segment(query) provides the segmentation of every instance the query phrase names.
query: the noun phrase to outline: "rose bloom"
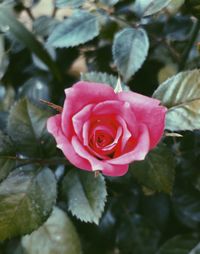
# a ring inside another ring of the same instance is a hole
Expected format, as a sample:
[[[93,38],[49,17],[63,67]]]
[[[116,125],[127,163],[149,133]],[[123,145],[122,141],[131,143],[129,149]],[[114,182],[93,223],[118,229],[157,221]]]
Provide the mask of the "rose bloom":
[[[57,147],[62,150],[67,159],[74,165],[81,169],[91,171],[102,171],[103,174],[110,176],[119,176],[123,175],[127,172],[129,163],[136,161],[143,160],[150,149],[155,147],[160,140],[163,134],[165,120],[166,108],[159,105],[161,101],[151,98],[129,91],[123,91],[116,93],[110,85],[82,81],[73,85],[72,87],[65,90],[66,96],[63,109],[61,113],[49,118],[47,122],[47,129],[54,137],[57,143]]]

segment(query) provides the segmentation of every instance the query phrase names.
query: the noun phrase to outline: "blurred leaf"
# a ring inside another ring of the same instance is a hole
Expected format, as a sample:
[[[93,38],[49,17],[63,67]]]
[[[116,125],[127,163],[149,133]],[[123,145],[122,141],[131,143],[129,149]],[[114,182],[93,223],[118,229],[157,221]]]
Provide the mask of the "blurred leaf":
[[[22,245],[26,251],[27,254],[40,254],[38,253],[47,254],[51,254],[49,253],[56,254],[82,254],[81,250],[80,241],[75,228],[71,221],[65,212],[55,206],[51,215],[45,223],[38,230],[34,231],[31,235],[27,235],[22,238]]]
[[[98,1],[104,4],[109,6],[113,6],[119,2],[119,0],[100,0]]]
[[[40,58],[39,58],[34,54],[32,54],[32,58],[34,65],[38,68],[43,71],[48,72],[48,66],[41,61]],[[53,60],[56,60],[56,52],[54,48],[50,47],[46,47],[46,49]]]
[[[76,11],[73,15],[67,18],[67,19],[57,26],[55,28],[52,33],[49,37],[47,43],[52,46],[57,47],[73,47],[91,40],[99,34],[99,26],[98,21],[96,16],[88,12],[84,11]]]
[[[168,224],[169,223],[170,215],[170,199],[168,195],[161,193],[157,193],[151,196],[143,196],[142,200],[141,201],[142,213],[145,217],[146,218],[159,228],[160,230],[164,230]]]
[[[66,175],[63,181],[63,193],[68,201],[68,208],[76,217],[82,221],[87,222],[93,222],[98,224],[103,211],[106,199],[107,192],[106,191],[105,181],[102,174],[95,178],[94,174],[86,172],[81,172],[76,169],[73,169]]]
[[[199,240],[197,236],[193,234],[186,234],[184,235],[178,235],[170,239],[162,245],[158,252],[155,253],[158,254],[195,254],[197,252],[192,252],[192,250],[198,242]]]
[[[168,6],[167,5],[172,1],[170,0],[151,0],[148,6],[145,11],[143,16],[146,16],[154,14],[160,11],[164,8]]]
[[[0,34],[0,79],[4,76],[4,72],[5,73],[9,63],[8,55],[5,51],[4,44],[4,38],[2,34]]]
[[[55,0],[55,6],[58,8],[69,7],[67,6],[75,8],[82,6],[85,1],[86,0]]]
[[[38,103],[39,99],[49,100],[50,98],[50,94],[49,87],[47,84],[47,80],[45,83],[45,80],[41,78],[31,78],[25,82],[24,85],[20,87],[18,91],[19,93],[19,97],[23,98],[25,96],[34,101]]]
[[[8,112],[2,111],[0,111],[0,130],[4,132],[8,131],[7,130],[7,126]]]
[[[0,5],[0,22],[2,26],[4,26],[8,27],[9,32],[19,41],[22,43],[33,52],[47,65],[54,76],[59,82],[62,81],[59,70],[56,65],[42,45],[29,30],[28,30],[15,18],[15,14],[7,7]]]
[[[160,233],[153,224],[148,222],[145,218],[145,217],[135,214],[132,216],[124,216],[124,217],[120,225],[118,226],[117,231],[116,241],[121,253],[126,254],[155,254],[160,237]]]
[[[54,140],[51,135],[47,132],[46,125],[47,119],[51,116],[50,112],[40,108],[36,106],[26,99],[22,99],[15,103],[15,104],[11,109],[10,114],[8,120],[8,133],[14,142],[19,152],[25,155],[33,157],[34,156],[45,157],[50,156],[55,153],[56,147]]]
[[[13,170],[16,164],[16,161],[8,157],[14,157],[15,159],[15,152],[13,144],[8,136],[4,134],[0,131],[0,181],[1,181],[8,175],[11,170]]]
[[[186,16],[178,16],[178,15],[173,17],[165,24],[164,28],[164,32],[167,40],[172,41],[184,41],[189,39],[191,35],[191,33],[190,33],[193,26],[193,22],[189,16],[185,17]]]
[[[174,211],[179,221],[183,224],[190,228],[196,228],[199,226],[200,220],[200,195],[198,191],[192,190],[191,191],[183,190],[177,189],[179,190],[176,190],[173,196],[173,205]]]
[[[162,145],[161,145],[151,151],[147,156],[144,161],[136,162],[134,162],[131,166],[131,172],[134,177],[142,184],[151,189],[157,191],[161,191],[165,192],[169,194],[172,192],[173,184],[175,176],[175,166],[173,157],[171,151],[166,146]]]
[[[171,0],[170,4],[167,6],[167,11],[171,14],[176,14],[183,4],[184,4],[185,0]]]
[[[171,1],[172,0],[137,0],[134,2],[133,9],[135,11],[136,15],[143,16],[148,16],[156,13],[160,11],[168,5]]]
[[[172,131],[189,130],[199,129],[200,123],[200,70],[194,70],[182,72],[172,77],[160,85],[154,93],[153,96],[161,101],[163,105],[167,106],[169,108],[166,119],[166,124],[165,128]]]
[[[115,89],[118,79],[114,76],[106,73],[98,72],[89,72],[85,73],[81,73],[81,80],[92,82],[108,84]],[[130,90],[128,86],[127,86],[122,83],[122,86],[123,90],[127,91]]]
[[[8,238],[29,233],[40,226],[46,219],[49,215],[56,200],[56,181],[52,171],[47,168],[38,168],[29,166],[29,167],[18,168],[11,173],[0,185],[0,240],[2,241]]]
[[[141,67],[147,56],[148,51],[149,47],[149,42],[148,37],[144,29],[125,28],[116,34],[114,39],[113,48],[112,47],[114,61],[116,65],[118,70],[121,74],[123,77],[125,82],[129,80],[133,74],[135,74]]]
[[[47,37],[52,32],[56,25],[58,25],[60,22],[57,20],[51,17],[47,16],[39,16],[38,18],[33,21],[33,31],[38,35],[43,37]]]
[[[13,87],[9,86],[5,87],[4,85],[0,83],[0,111],[8,111],[13,104],[14,103],[15,95],[15,89],[14,91]]]

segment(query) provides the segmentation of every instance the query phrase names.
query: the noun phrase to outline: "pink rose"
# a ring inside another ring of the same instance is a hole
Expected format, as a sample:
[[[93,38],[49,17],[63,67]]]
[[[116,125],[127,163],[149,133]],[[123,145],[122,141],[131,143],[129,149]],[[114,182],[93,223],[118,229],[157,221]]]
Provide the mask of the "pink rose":
[[[82,81],[77,83],[70,88],[65,90],[66,98],[64,103],[64,107],[61,113],[49,118],[47,124],[48,131],[53,135],[57,142],[57,146],[64,154],[69,161],[78,168],[91,171],[102,171],[103,174],[111,176],[120,176],[125,174],[128,169],[128,164],[134,161],[143,160],[150,149],[154,148],[160,140],[163,134],[165,120],[166,108],[159,105],[160,101],[130,91],[126,92],[124,91],[117,93],[108,85],[104,84],[87,82]]]

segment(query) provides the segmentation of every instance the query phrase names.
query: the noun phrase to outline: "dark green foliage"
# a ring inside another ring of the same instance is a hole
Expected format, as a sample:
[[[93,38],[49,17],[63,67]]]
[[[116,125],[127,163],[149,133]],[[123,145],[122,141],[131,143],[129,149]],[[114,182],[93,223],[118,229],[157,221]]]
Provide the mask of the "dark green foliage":
[[[199,18],[200,7],[199,0],[107,0],[57,0],[53,1],[37,0],[32,1],[20,0],[0,0],[0,254],[165,254],[200,254],[200,236],[199,232],[200,218],[200,82],[199,34],[200,22],[192,16]],[[121,81],[123,91],[133,91],[159,99],[168,109],[166,120],[166,132],[160,144],[147,155],[144,161],[134,162],[129,166],[129,171],[124,177],[105,177],[73,168],[60,151],[56,150],[56,143],[46,128],[47,119],[56,113],[40,102],[40,98],[62,106],[65,97],[64,90],[80,80],[106,83],[114,87]],[[180,132],[181,137],[171,131]]]

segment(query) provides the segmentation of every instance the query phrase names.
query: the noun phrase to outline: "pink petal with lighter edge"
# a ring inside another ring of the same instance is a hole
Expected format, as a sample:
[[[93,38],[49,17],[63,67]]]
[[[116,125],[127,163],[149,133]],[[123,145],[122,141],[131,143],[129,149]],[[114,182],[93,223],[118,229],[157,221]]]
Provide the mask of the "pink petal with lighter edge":
[[[71,123],[73,115],[74,115],[78,112],[84,107],[89,104],[95,103],[96,104],[102,101],[109,100],[117,100],[117,96],[114,91],[113,88],[106,84],[88,82],[84,81],[80,81],[72,86],[71,88],[65,89],[66,98],[64,104],[62,115],[62,128],[64,133],[67,137],[71,137],[73,133],[72,123]]]
[[[129,102],[131,105],[133,110],[136,117],[136,121],[139,123],[143,123],[147,126],[149,130],[150,140],[150,149],[154,148],[157,145],[161,138],[163,134],[165,125],[165,117],[167,109],[163,106],[160,106],[160,101],[156,99],[145,96],[132,92],[122,92],[118,94],[118,96],[119,100]]]
[[[137,143],[133,150],[120,156],[113,159],[108,160],[108,163],[120,165],[127,164],[132,162],[136,160],[143,160],[148,152],[150,143],[149,136],[148,128],[143,124],[141,124],[139,131],[140,132],[138,136]]]
[[[86,106],[80,111],[72,117],[72,121],[74,129],[77,135],[81,140],[82,138],[82,131],[83,125],[91,116],[92,110],[94,106],[94,104],[90,104]]]
[[[74,165],[79,168],[90,171],[92,170],[89,162],[85,159],[79,156],[75,151],[73,147],[70,143],[69,141],[64,135],[61,128],[61,114],[57,114],[57,115],[50,117],[47,122],[47,129],[54,137],[56,139],[57,147],[62,150],[62,151],[68,160]]]
[[[97,171],[98,170],[103,172],[103,174],[110,176],[121,176],[125,174],[128,170],[128,165],[112,165],[108,163],[106,162],[108,161],[103,161],[99,160],[93,156],[85,149],[76,136],[75,135],[72,139],[72,144],[77,154],[83,158],[87,159],[90,163],[93,171]]]

